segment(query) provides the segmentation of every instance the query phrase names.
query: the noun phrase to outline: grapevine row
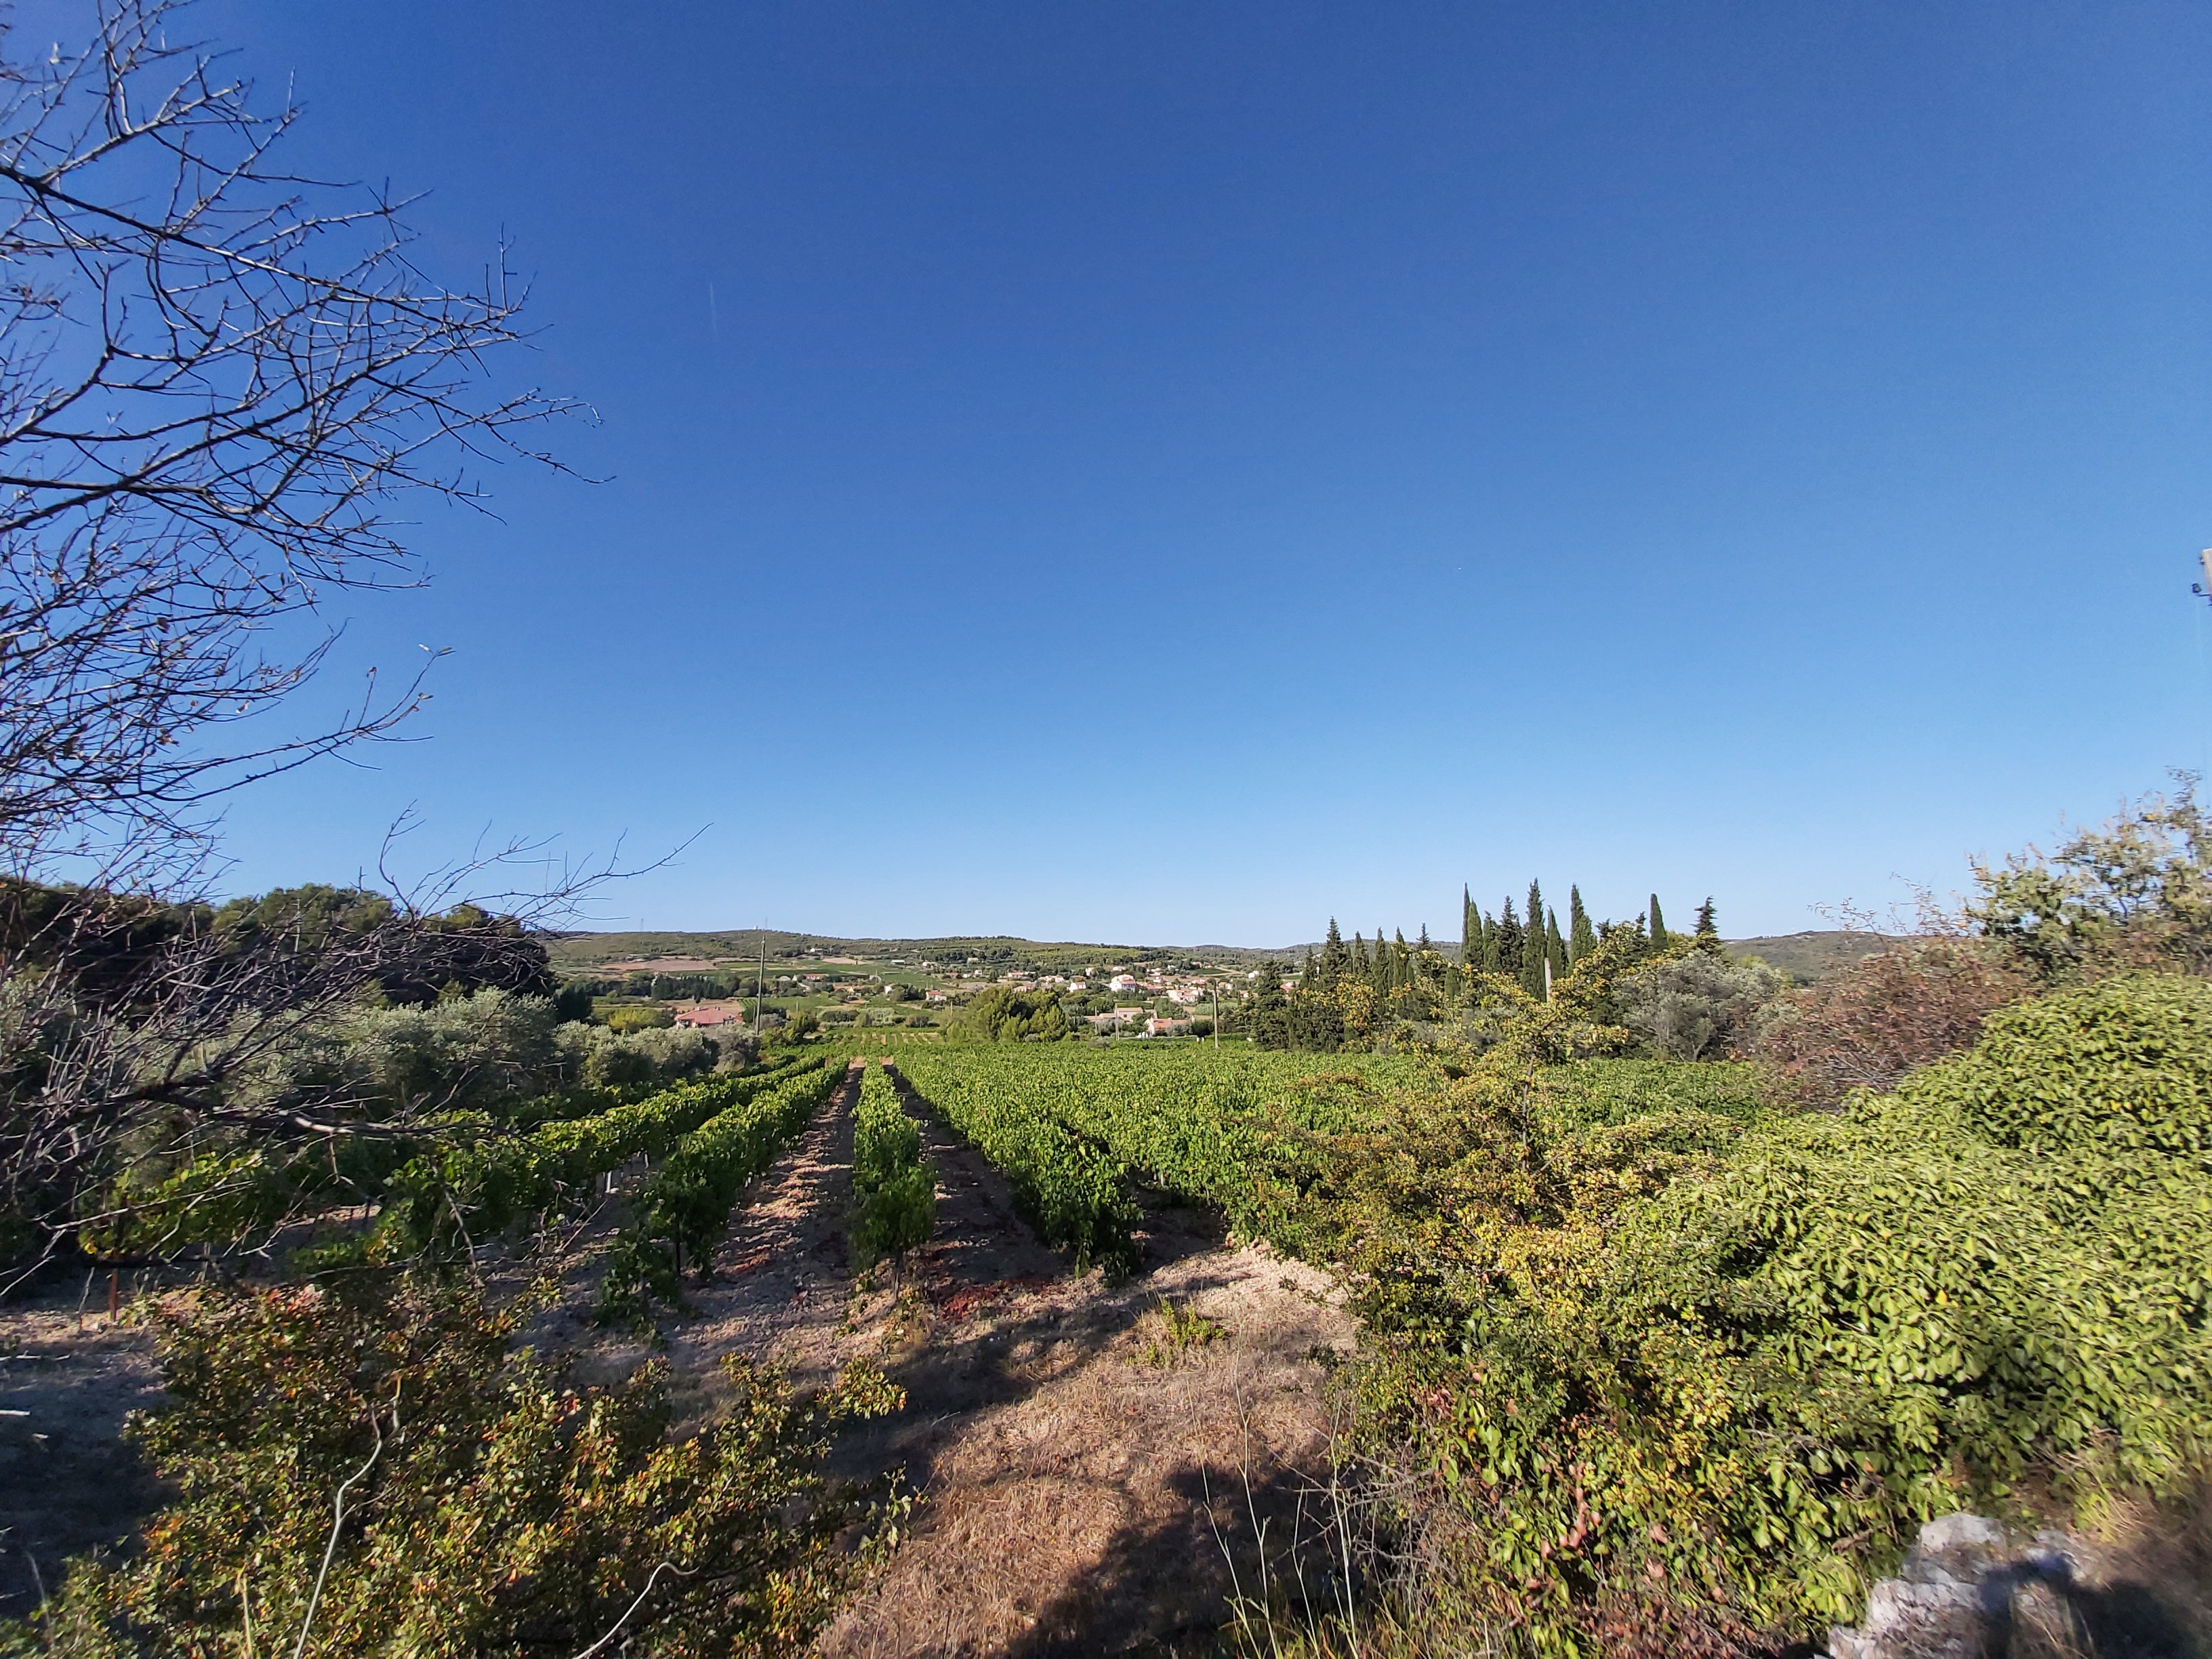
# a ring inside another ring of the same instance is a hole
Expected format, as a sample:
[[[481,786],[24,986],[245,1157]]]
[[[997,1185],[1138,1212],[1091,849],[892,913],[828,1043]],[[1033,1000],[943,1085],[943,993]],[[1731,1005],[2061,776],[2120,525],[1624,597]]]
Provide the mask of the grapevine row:
[[[519,1216],[552,1209],[589,1188],[595,1179],[640,1156],[658,1157],[716,1115],[738,1108],[793,1079],[792,1068],[733,1077],[716,1077],[682,1085],[586,1118],[550,1122],[526,1134],[453,1146],[418,1158],[392,1176],[379,1232],[417,1249],[445,1239],[456,1229],[471,1237],[500,1231]],[[811,1060],[797,1068],[802,1073],[819,1069]]]
[[[847,1078],[843,1068],[814,1063],[768,1090],[707,1120],[678,1143],[665,1162],[646,1182],[633,1202],[636,1218],[617,1238],[600,1298],[603,1318],[641,1316],[648,1297],[674,1305],[680,1300],[679,1277],[684,1255],[704,1262],[725,1231],[738,1191],[746,1181],[766,1170]]]
[[[921,1159],[919,1128],[902,1102],[888,1070],[878,1066],[865,1069],[854,1116],[854,1196],[849,1232],[856,1268],[865,1269],[884,1257],[894,1258],[927,1240],[935,1225],[935,1177]]]
[[[989,1051],[927,1050],[918,1047],[900,1060],[900,1074],[966,1139],[1008,1179],[1018,1206],[1048,1244],[1073,1252],[1079,1269],[1096,1261],[1115,1273],[1133,1269],[1138,1255],[1131,1229],[1137,1212],[1127,1194],[1128,1169],[1125,1160],[1065,1123],[1048,1093],[1021,1087],[1025,1076],[1020,1065],[979,1066],[973,1057]]]

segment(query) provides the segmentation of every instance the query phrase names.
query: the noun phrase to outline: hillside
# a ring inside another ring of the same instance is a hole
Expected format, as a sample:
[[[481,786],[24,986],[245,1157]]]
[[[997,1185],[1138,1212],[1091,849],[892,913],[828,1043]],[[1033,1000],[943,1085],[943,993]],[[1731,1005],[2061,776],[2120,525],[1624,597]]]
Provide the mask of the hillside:
[[[814,953],[878,963],[902,957],[952,963],[975,958],[981,963],[1047,969],[1186,962],[1211,964],[1253,963],[1270,958],[1295,963],[1310,945],[1260,948],[1208,945],[1149,946],[1066,941],[1042,942],[1006,936],[953,936],[924,939],[846,938],[771,929],[741,929],[710,932],[646,932],[570,933],[547,936],[549,953],[555,968],[576,974],[616,963],[732,963],[758,961],[764,949],[770,963]]]
[[[1888,935],[1848,930],[1806,931],[1788,935],[1727,941],[1728,953],[1737,957],[1755,957],[1785,972],[1801,984],[1819,980],[1892,942]]]
[[[616,963],[696,968],[759,961],[764,943],[769,963],[814,954],[875,963],[902,958],[957,963],[973,958],[983,963],[1048,971],[1145,964],[1249,965],[1269,958],[1293,964],[1317,943],[1256,948],[1221,945],[1152,945],[1070,941],[1036,941],[1012,936],[948,936],[917,939],[852,938],[774,929],[705,931],[574,932],[548,936],[548,951],[555,968],[576,975]],[[1728,951],[1737,957],[1756,956],[1802,983],[1817,980],[1887,943],[1883,934],[1846,930],[1826,930],[1728,941]]]

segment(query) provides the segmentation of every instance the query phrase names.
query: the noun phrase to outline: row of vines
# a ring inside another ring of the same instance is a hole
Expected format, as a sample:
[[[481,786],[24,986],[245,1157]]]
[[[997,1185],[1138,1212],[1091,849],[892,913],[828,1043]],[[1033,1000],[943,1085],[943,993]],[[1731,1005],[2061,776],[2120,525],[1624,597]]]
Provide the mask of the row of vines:
[[[919,1128],[903,1105],[889,1071],[880,1066],[866,1068],[854,1114],[854,1192],[849,1231],[855,1267],[863,1271],[884,1258],[896,1259],[928,1239],[936,1224],[936,1195],[934,1173],[921,1161]]]
[[[1220,1206],[1241,1231],[1329,1263],[1345,1279],[1364,1330],[1359,1357],[1343,1374],[1355,1462],[1376,1475],[1364,1512],[1396,1560],[1422,1563],[1389,1597],[1426,1644],[1563,1658],[1633,1650],[1720,1652],[1783,1646],[1851,1618],[1922,1520],[1966,1507],[2027,1519],[2117,1491],[2177,1495],[2212,1462],[2212,987],[2149,975],[2054,994],[1993,1018],[1980,1047],[1835,1114],[1790,1111],[1750,1066],[1562,1057],[1595,1036],[1566,994],[1526,1041],[1451,1060],[1003,1046],[905,1053],[901,1072],[1007,1179],[1048,1241],[1113,1267],[1132,1264],[1133,1198],[1142,1185]]]
[[[715,1114],[682,1138],[630,1201],[634,1218],[616,1240],[601,1294],[602,1317],[641,1317],[651,1298],[672,1305],[680,1302],[680,1276],[685,1258],[703,1264],[726,1229],[732,1205],[744,1182],[765,1170],[848,1078],[843,1066],[813,1062]]]

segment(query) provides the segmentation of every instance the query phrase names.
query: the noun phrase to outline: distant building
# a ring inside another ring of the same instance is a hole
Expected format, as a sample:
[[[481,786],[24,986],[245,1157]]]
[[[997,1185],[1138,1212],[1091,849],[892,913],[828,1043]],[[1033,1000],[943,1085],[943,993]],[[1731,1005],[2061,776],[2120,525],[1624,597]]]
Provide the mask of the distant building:
[[[744,1023],[742,1014],[726,1007],[702,1006],[695,1008],[678,1010],[674,1015],[675,1024],[696,1029],[708,1029],[726,1024]]]
[[[1191,1024],[1189,1020],[1153,1017],[1146,1021],[1146,1035],[1155,1037],[1185,1035],[1188,1032]]]
[[[1109,989],[1115,994],[1133,991],[1139,988],[1139,981],[1134,976],[1125,974],[1115,975],[1109,981]]]

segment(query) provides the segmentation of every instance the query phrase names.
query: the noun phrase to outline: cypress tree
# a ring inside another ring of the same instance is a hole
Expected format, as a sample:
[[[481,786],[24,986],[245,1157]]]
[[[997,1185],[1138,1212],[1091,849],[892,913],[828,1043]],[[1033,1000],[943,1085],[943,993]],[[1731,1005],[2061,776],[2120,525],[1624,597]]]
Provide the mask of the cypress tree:
[[[1371,964],[1362,936],[1355,931],[1351,966],[1358,979],[1366,980],[1371,979]]]
[[[1409,986],[1414,982],[1416,965],[1415,959],[1403,938],[1402,929],[1394,930],[1395,946],[1393,961],[1394,966],[1394,986]]]
[[[1482,951],[1480,965],[1484,973],[1497,974],[1504,971],[1502,957],[1503,940],[1498,924],[1486,915],[1479,913]]]
[[[1471,970],[1480,966],[1482,930],[1481,915],[1478,907],[1474,906],[1468,889],[1463,884],[1462,904],[1462,930],[1461,960],[1463,966]]]
[[[1596,938],[1589,916],[1579,895],[1578,886],[1571,886],[1570,932],[1568,940],[1569,960],[1571,964],[1578,963],[1595,947]]]
[[[1545,926],[1546,911],[1539,883],[1532,878],[1528,896],[1527,935],[1522,950],[1520,977],[1522,987],[1530,996],[1540,999],[1544,992],[1544,967],[1548,953]]]
[[[1374,948],[1372,982],[1378,996],[1387,997],[1395,982],[1395,963],[1379,925]]]
[[[1331,916],[1319,961],[1318,981],[1322,990],[1334,989],[1340,981],[1349,960],[1349,954],[1342,940],[1337,921]]]
[[[1649,929],[1652,945],[1656,948],[1665,946],[1668,941],[1668,935],[1664,925],[1659,899],[1655,891],[1650,896],[1648,914]]]
[[[1522,968],[1522,929],[1514,910],[1512,899],[1509,896],[1504,902],[1503,912],[1497,924],[1498,965],[1495,970],[1504,975],[1518,976]]]
[[[1566,945],[1559,929],[1555,911],[1547,908],[1547,951],[1554,980],[1565,979],[1569,964]]]

